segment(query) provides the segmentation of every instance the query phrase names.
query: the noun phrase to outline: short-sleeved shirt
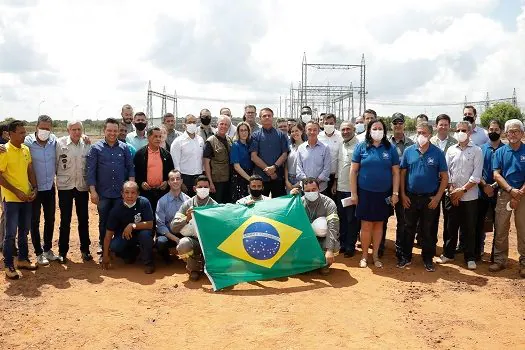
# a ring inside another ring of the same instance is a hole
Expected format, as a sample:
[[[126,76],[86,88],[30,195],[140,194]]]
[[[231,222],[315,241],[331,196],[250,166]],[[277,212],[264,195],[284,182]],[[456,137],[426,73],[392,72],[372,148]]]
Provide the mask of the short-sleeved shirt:
[[[127,143],[131,145],[137,150],[139,150],[144,147],[148,144],[148,140],[146,136],[146,131],[143,137],[138,136],[136,131],[131,131],[126,137],[126,143]]]
[[[353,155],[352,162],[360,164],[358,176],[358,184],[359,188],[372,192],[388,192],[392,187],[393,182],[392,175],[392,167],[399,164],[399,156],[396,147],[391,145],[388,149],[382,143],[377,147],[372,145],[368,147],[368,142],[361,142],[355,147]]]
[[[287,135],[273,127],[269,129],[262,128],[255,131],[252,135],[252,142],[250,146],[250,153],[256,152],[259,158],[261,158],[268,166],[272,166],[282,154],[288,152],[288,144]],[[256,166],[255,165],[254,173],[262,177],[264,181],[270,181],[270,179],[262,169]],[[277,172],[278,179],[283,179],[284,172],[282,165]]]
[[[493,161],[496,151],[505,144],[499,141],[497,148],[493,148],[491,143],[489,142],[481,146],[481,148],[483,155],[483,168],[482,177],[484,181],[488,184],[493,184],[495,180],[493,174]]]
[[[167,193],[158,200],[155,216],[156,216],[156,230],[157,234],[165,235],[167,233],[174,233],[171,231],[170,224],[171,222],[182,205],[186,201],[190,199],[186,194],[182,192],[176,197],[170,192]]]
[[[125,206],[123,200],[120,200],[113,208],[110,213],[107,224],[107,230],[113,231],[117,235],[121,235],[128,224],[150,221],[154,220],[151,206],[148,200],[144,197],[138,196],[136,203],[133,207],[129,208]]]
[[[508,145],[505,145],[499,148],[495,153],[493,161],[493,170],[499,169],[501,174],[508,184],[514,188],[519,189],[522,187],[525,182],[525,144],[521,143],[520,148],[515,151]]]
[[[416,194],[435,194],[438,190],[440,182],[439,174],[448,170],[444,153],[438,147],[431,144],[425,153],[421,153],[417,144],[406,147],[400,167],[407,170],[406,187],[408,192]]]
[[[235,141],[231,146],[230,155],[230,163],[233,164],[238,163],[244,171],[251,171],[253,168],[253,163],[249,151],[249,144],[245,144],[239,141]]]
[[[0,170],[5,180],[13,186],[26,194],[30,194],[30,184],[27,171],[29,164],[31,164],[32,160],[29,148],[26,145],[22,144],[20,148],[16,147],[9,142],[5,146],[6,150],[4,153],[0,153]],[[2,200],[8,202],[21,202],[16,195],[4,187],[1,187]]]
[[[34,133],[26,136],[24,143],[30,150],[34,170],[37,183],[38,191],[49,191],[54,185],[56,170],[56,135],[50,134],[48,139],[44,146],[41,146],[37,139],[36,134]]]
[[[318,136],[319,141],[326,145],[329,148],[331,157],[331,174],[335,174],[337,172],[337,168],[338,154],[340,147],[343,142],[343,138],[339,130],[335,130],[331,136],[328,136],[324,130]]]

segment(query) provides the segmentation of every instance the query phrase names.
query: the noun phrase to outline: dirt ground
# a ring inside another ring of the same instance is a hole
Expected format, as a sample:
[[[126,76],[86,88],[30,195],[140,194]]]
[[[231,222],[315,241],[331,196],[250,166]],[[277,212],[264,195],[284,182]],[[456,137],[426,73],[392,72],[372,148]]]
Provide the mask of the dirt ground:
[[[55,262],[34,272],[24,272],[24,278],[18,281],[0,280],[0,349],[62,348],[111,349],[234,348],[293,349],[342,348],[379,349],[392,348],[415,349],[429,348],[444,349],[525,349],[525,280],[518,277],[515,230],[512,226],[509,268],[497,274],[490,273],[486,261],[475,271],[468,271],[461,262],[461,256],[452,265],[438,266],[436,273],[426,273],[422,266],[417,248],[413,266],[405,270],[396,269],[393,248],[394,232],[390,229],[384,268],[358,268],[359,254],[352,258],[338,257],[328,278],[314,273],[276,280],[242,284],[221,292],[213,292],[207,277],[197,282],[189,282],[181,260],[168,267],[158,260],[154,275],[145,275],[139,263],[129,266],[114,260],[112,270],[103,272],[95,262],[81,263],[76,226],[74,221],[69,263],[63,266]],[[97,216],[95,206],[90,205],[90,227],[93,254],[97,243]],[[53,248],[57,253],[58,214]],[[394,228],[395,218],[391,218],[389,227]],[[488,236],[486,252],[493,239]]]

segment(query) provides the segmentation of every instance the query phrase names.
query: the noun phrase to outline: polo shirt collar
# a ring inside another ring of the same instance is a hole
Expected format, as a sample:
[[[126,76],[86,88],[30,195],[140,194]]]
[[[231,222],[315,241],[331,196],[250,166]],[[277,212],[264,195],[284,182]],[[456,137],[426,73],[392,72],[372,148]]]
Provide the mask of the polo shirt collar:
[[[264,131],[262,132],[269,133],[273,132],[274,128],[273,126],[268,129],[265,128],[263,127],[260,128]]]
[[[393,136],[391,136],[391,142],[395,144],[402,143],[402,144],[406,144],[406,136],[405,133],[403,137],[400,141],[396,141],[395,137]]]
[[[29,139],[30,139],[31,143],[36,143],[34,142],[38,143],[37,136],[36,138],[36,133],[32,133],[28,135]],[[50,134],[48,139],[46,143],[47,144],[49,144],[51,142],[52,138],[52,134]]]
[[[467,143],[466,147],[472,147],[474,146],[474,142],[473,144],[472,140],[469,140],[468,145]],[[461,147],[459,142],[453,145],[453,146],[458,148],[462,148]]]
[[[69,144],[73,143],[70,136],[68,136],[66,140],[66,145],[71,145]],[[82,136],[79,140],[79,144],[78,142],[79,145],[83,145],[84,143]]]
[[[117,147],[119,146],[119,142],[126,143],[117,139],[114,145],[112,146],[110,146],[106,139],[105,138],[102,140],[103,144],[107,145],[108,147]]]
[[[308,141],[304,141],[306,142],[306,146],[312,148],[316,146],[321,145],[321,143],[318,138],[317,141],[315,145],[313,147],[309,145],[311,144],[308,143]]]

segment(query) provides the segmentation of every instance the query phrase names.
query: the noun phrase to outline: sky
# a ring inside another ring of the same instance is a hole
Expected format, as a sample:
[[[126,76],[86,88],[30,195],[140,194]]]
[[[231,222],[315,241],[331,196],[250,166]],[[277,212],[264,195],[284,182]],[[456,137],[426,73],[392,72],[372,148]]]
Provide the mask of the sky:
[[[101,119],[120,116],[120,107],[128,102],[137,111],[146,111],[148,80],[153,90],[178,95],[178,115],[197,114],[201,108],[209,108],[215,116],[223,106],[231,108],[234,116],[242,116],[244,103],[273,108],[277,115],[290,116],[285,107],[291,84],[296,86],[301,79],[301,63],[305,54],[308,63],[360,64],[363,54],[366,61],[367,108],[374,108],[381,116],[401,112],[408,115],[448,113],[455,120],[461,116],[461,107],[452,103],[483,100],[488,92],[491,98],[510,98],[515,87],[521,108],[525,110],[525,0],[482,0],[310,1],[246,0],[170,1],[78,0],[74,1],[0,0],[0,120],[9,117],[35,121],[39,114],[47,114],[56,119]],[[359,85],[359,71],[322,71],[308,68],[308,85]],[[154,99],[153,117],[160,117],[161,100]],[[174,108],[168,103],[168,112]]]

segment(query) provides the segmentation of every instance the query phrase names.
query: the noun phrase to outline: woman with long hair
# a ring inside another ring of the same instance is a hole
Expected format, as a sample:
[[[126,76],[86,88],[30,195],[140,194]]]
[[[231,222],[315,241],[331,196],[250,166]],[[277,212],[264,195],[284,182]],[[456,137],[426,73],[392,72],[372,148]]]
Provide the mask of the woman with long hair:
[[[288,194],[293,187],[293,186],[297,184],[296,175],[297,158],[298,154],[297,152],[298,148],[305,140],[306,135],[302,123],[298,123],[290,129],[290,151],[288,155],[284,170],[285,172],[285,180],[286,190]]]
[[[232,199],[233,203],[249,194],[248,192],[249,180],[253,170],[253,163],[250,156],[249,148],[251,137],[251,129],[248,123],[244,122],[241,122],[237,125],[235,138],[230,151],[230,164],[233,164],[234,171],[232,173],[232,182],[233,186],[232,195]]]
[[[356,217],[361,220],[361,235],[362,257],[358,266],[363,268],[367,267],[369,245],[373,243],[373,255],[374,265],[379,268],[384,267],[379,258],[378,254],[383,232],[383,222],[389,217],[390,206],[394,206],[399,200],[399,156],[395,147],[391,145],[387,138],[385,124],[381,119],[368,123],[364,142],[358,144],[354,150],[350,172],[351,196],[352,204],[357,205],[356,212]]]

